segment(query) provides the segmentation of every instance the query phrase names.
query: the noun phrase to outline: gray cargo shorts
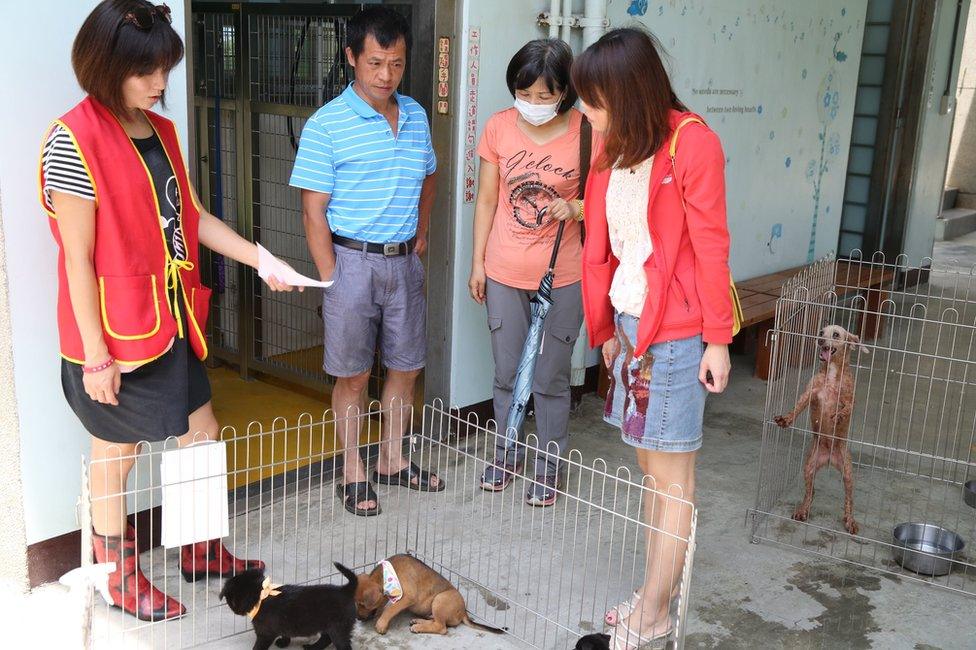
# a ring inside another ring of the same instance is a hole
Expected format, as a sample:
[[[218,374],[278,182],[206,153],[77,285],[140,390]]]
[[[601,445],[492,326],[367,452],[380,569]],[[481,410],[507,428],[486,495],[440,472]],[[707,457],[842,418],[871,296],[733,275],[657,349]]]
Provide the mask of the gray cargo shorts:
[[[354,377],[371,369],[375,356],[375,350],[379,347],[383,365],[389,369],[406,372],[423,369],[426,358],[426,313],[425,272],[419,257],[415,254],[388,257],[377,253],[367,253],[336,245],[336,265],[333,275],[334,284],[323,291],[324,351],[324,370],[335,377]]]

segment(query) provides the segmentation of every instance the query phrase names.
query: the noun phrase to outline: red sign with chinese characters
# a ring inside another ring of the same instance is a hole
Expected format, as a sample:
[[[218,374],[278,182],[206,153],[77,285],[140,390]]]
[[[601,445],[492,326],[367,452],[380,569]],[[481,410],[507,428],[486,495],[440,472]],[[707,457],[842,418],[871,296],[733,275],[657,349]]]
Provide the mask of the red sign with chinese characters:
[[[448,115],[450,111],[450,104],[449,100],[450,90],[450,37],[440,37],[438,40],[438,49],[437,94],[438,100],[436,106],[437,113],[441,115]]]

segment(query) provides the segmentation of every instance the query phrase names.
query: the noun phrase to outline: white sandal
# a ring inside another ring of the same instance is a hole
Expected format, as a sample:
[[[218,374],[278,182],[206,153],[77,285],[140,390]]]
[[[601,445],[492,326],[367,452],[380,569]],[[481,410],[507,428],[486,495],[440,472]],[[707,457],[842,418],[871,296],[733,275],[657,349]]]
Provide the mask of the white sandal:
[[[637,604],[641,598],[636,589],[629,599],[623,601],[612,608],[605,613],[604,622],[611,627],[615,627],[618,622],[628,617],[636,608]],[[674,594],[669,603],[669,611],[673,617],[676,613],[677,609],[678,594]],[[611,616],[616,611],[616,621],[611,621]]]
[[[619,603],[606,612],[604,618],[605,623],[609,626],[614,627],[621,621],[629,616],[633,612],[641,597],[636,589],[630,598]],[[615,620],[611,620],[613,613],[616,613]]]
[[[673,625],[663,632],[650,637],[643,637],[639,634],[631,630],[623,623],[618,623],[610,642],[609,646],[610,650],[636,650],[654,642],[668,637],[673,634],[674,630]]]

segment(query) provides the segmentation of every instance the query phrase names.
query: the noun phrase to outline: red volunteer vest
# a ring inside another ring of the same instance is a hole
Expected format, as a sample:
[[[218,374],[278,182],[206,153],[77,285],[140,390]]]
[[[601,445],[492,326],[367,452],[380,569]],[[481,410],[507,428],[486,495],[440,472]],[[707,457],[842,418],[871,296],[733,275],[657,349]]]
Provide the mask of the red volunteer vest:
[[[66,127],[77,145],[96,193],[94,264],[98,285],[102,330],[110,354],[121,364],[138,365],[162,356],[174,336],[188,336],[194,353],[203,360],[207,354],[205,332],[211,291],[200,281],[198,231],[200,210],[192,198],[189,180],[173,122],[152,112],[144,112],[161,141],[176,176],[181,206],[180,218],[188,255],[187,261],[175,261],[170,257],[159,220],[159,207],[150,172],[114,114],[94,98],[88,97],[54,123]],[[47,209],[42,190],[40,199],[50,217],[49,224],[58,246],[58,320],[61,356],[75,363],[84,363],[84,350],[69,295],[64,252],[56,216]],[[40,187],[44,187],[43,164],[39,171]],[[185,311],[174,298],[182,294]]]

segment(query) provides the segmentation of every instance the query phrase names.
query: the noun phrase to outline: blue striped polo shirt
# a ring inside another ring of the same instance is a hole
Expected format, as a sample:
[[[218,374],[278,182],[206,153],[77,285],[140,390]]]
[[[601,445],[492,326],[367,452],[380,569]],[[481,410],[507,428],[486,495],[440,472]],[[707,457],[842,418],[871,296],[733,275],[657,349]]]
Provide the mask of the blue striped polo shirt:
[[[422,182],[437,169],[427,116],[422,107],[410,97],[394,93],[399,107],[398,129],[395,137],[386,118],[371,107],[356,93],[351,83],[340,95],[320,108],[305,124],[290,181],[291,186],[332,195],[325,213],[332,232],[345,237],[376,243],[405,242],[415,235],[418,221],[418,207]]]

